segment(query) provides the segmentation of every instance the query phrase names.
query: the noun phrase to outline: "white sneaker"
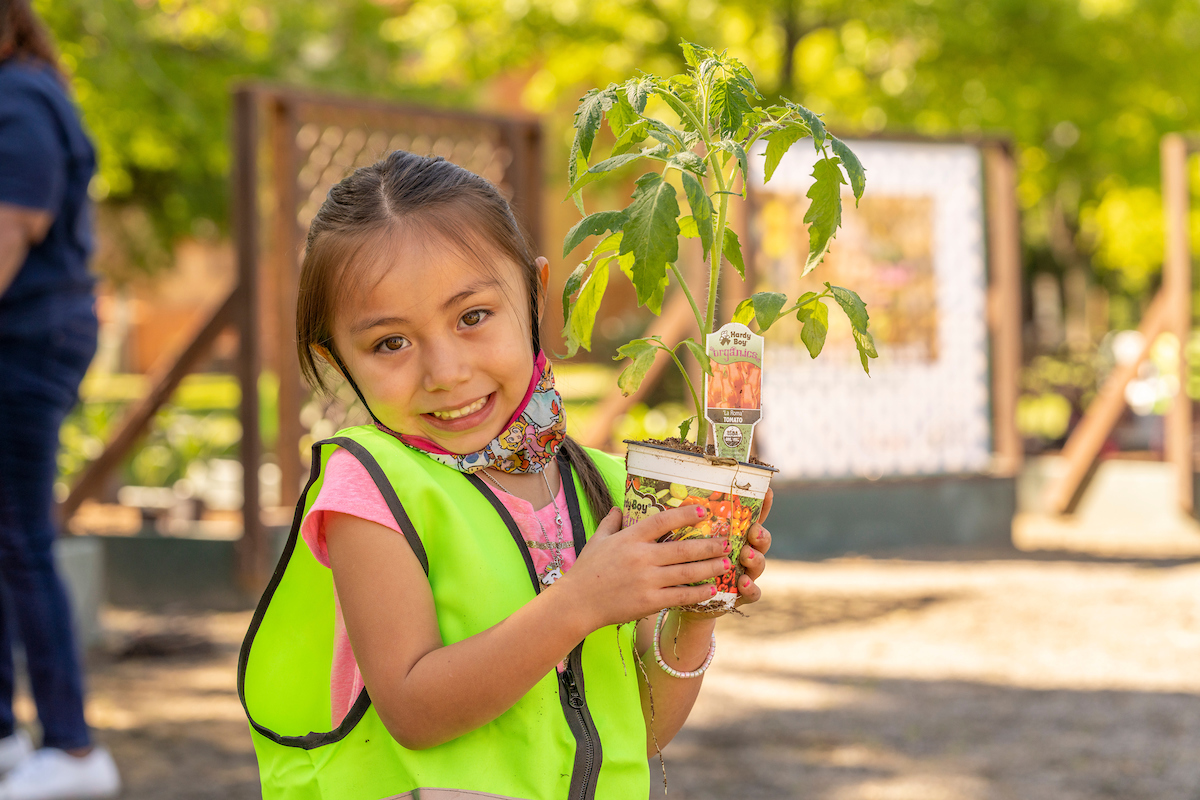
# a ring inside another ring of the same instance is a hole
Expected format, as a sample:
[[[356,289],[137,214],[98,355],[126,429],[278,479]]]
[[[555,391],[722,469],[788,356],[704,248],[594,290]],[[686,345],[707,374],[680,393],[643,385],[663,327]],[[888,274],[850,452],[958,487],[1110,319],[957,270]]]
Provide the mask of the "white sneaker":
[[[108,750],[97,746],[86,756],[79,758],[54,748],[43,748],[35,751],[0,781],[0,800],[89,800],[93,798],[112,798],[120,791],[120,780],[116,766]]]
[[[13,734],[0,740],[0,773],[8,772],[31,755],[33,751],[31,740],[27,733],[21,729]]]

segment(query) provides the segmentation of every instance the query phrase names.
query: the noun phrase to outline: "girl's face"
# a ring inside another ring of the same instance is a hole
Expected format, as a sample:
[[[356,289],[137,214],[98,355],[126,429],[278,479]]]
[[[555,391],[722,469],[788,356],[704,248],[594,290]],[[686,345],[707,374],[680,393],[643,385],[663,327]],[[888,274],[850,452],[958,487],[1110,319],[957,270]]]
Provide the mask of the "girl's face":
[[[437,239],[423,244],[406,235],[388,253],[377,280],[343,301],[333,321],[334,345],[379,421],[396,432],[427,438],[451,453],[464,454],[481,450],[499,434],[526,395],[533,369],[527,284],[520,268],[499,254],[483,254],[492,269],[470,263]],[[543,296],[548,278],[548,263],[539,257]]]

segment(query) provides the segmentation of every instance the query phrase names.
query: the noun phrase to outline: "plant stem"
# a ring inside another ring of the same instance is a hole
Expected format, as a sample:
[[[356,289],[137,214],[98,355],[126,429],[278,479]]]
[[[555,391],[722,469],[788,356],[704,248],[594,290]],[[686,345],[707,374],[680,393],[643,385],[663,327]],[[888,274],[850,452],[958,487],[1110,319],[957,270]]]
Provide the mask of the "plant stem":
[[[704,429],[704,425],[707,421],[704,416],[702,405],[690,377],[673,349],[663,347],[671,356],[683,377],[692,397],[696,413],[697,427],[697,443],[700,447],[704,448],[704,443],[701,438],[701,433]]]
[[[713,332],[714,328],[718,285],[723,255],[723,248],[728,198],[724,177],[714,151],[709,151],[712,156],[713,173],[718,185],[719,205],[717,226],[710,258],[710,275],[707,302],[707,312],[701,334],[703,336]]]
[[[691,307],[699,329],[703,336],[704,318],[701,313],[685,280],[676,263],[669,264]]]

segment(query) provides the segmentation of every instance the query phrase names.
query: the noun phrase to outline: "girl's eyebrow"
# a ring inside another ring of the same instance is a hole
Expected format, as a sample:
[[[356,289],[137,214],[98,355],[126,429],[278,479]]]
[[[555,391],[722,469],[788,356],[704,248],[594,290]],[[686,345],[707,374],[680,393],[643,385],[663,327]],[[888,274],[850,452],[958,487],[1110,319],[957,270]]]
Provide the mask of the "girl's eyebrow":
[[[500,285],[497,280],[491,278],[475,282],[446,300],[441,306],[442,311],[447,310],[458,303],[488,288],[494,288]],[[408,324],[408,320],[397,316],[388,316],[358,322],[351,327],[351,334],[358,334],[377,327],[386,326],[396,326]]]

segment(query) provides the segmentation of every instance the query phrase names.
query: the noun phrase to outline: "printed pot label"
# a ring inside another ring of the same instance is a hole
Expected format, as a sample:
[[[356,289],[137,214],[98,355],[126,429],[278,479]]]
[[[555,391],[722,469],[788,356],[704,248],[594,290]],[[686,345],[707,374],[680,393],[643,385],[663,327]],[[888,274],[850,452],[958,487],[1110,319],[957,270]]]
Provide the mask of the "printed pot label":
[[[706,337],[706,351],[710,359],[712,374],[705,376],[706,417],[712,426],[714,440],[718,455],[744,462],[748,461],[754,426],[761,419],[761,396],[764,337],[754,334],[746,325],[731,322]]]
[[[731,544],[729,556],[733,566],[723,576],[701,582],[705,584],[716,584],[719,593],[699,605],[716,610],[732,609],[738,596],[737,583],[744,571],[738,561],[749,528],[757,519],[763,503],[762,499],[732,493],[709,490],[663,479],[628,474],[623,512],[624,525],[628,526],[644,518],[668,509],[688,505],[700,505],[709,509],[709,515],[695,525],[677,529],[662,537],[659,541],[671,541],[693,538],[728,538]]]

